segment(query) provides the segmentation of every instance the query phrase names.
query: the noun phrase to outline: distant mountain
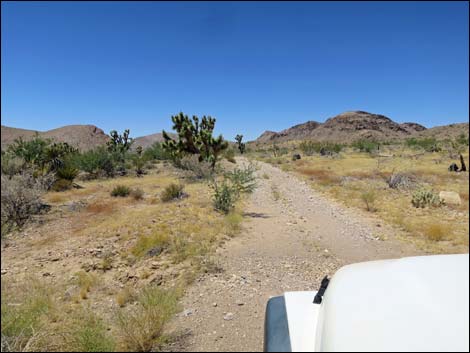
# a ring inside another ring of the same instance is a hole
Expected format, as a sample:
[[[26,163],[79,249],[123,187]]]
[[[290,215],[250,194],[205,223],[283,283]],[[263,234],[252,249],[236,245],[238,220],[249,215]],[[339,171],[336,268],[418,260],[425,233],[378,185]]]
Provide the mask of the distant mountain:
[[[14,128],[1,125],[1,149],[4,150],[17,138],[21,137],[26,140],[33,138],[37,133],[40,137],[49,138],[57,142],[65,142],[81,150],[88,150],[100,145],[104,145],[109,140],[109,136],[105,134],[103,130],[93,125],[70,125],[44,132],[38,131]]]
[[[409,122],[400,124],[383,115],[370,113],[363,111],[352,111],[343,113],[328,119],[323,123],[312,121],[296,125],[280,132],[266,131],[253,142],[258,143],[266,143],[283,142],[293,140],[301,140],[305,139],[319,141],[344,142],[348,143],[360,139],[373,139],[381,141],[388,140],[397,140],[417,136],[434,136],[438,138],[455,137],[463,132],[468,134],[468,123],[460,124],[456,124],[428,129],[420,124]]]
[[[135,138],[132,147],[133,148],[140,146],[144,149],[150,147],[153,143],[158,142],[163,142],[164,140],[162,133],[155,133],[153,134],[152,134]],[[168,133],[170,137],[176,139],[178,135],[173,133]]]

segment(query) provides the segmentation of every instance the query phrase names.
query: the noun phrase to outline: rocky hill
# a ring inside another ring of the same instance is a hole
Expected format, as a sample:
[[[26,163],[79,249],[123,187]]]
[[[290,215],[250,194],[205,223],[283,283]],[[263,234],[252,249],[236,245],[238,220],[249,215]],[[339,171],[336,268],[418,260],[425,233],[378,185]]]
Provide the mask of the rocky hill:
[[[164,140],[162,133],[154,133],[156,134],[152,134],[135,138],[133,143],[132,148],[137,148],[135,147],[140,146],[144,149],[150,147],[153,143],[158,142],[163,142]],[[170,137],[171,137],[175,139],[177,138],[177,134],[172,133],[168,133]]]
[[[31,130],[21,129],[4,126],[2,124],[1,129],[1,149],[3,150],[17,138],[21,137],[26,140],[33,138],[37,134],[41,137],[51,139],[58,142],[66,142],[73,146],[78,148],[81,150],[87,150],[106,143],[108,141],[109,137],[103,130],[93,125],[70,125],[44,132]]]
[[[433,136],[437,138],[454,137],[458,136],[462,132],[468,134],[468,123],[460,124],[456,124],[428,129],[420,124],[409,122],[400,124],[383,115],[370,113],[362,111],[352,111],[343,113],[328,119],[323,123],[312,121],[296,125],[280,132],[265,131],[254,143],[269,143],[308,139],[318,141],[345,142],[351,142],[360,139],[373,139],[382,141],[387,140],[398,140],[411,137],[429,136]]]

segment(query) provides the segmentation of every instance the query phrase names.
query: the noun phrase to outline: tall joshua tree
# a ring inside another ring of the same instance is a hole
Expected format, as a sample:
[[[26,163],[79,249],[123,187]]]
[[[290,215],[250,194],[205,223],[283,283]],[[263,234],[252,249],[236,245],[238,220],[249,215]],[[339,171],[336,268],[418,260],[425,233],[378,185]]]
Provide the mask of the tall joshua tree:
[[[245,151],[245,143],[242,143],[243,135],[237,134],[235,138],[236,142],[237,142],[238,148],[241,154],[243,154]]]
[[[213,135],[216,119],[209,116],[203,116],[200,122],[197,116],[192,116],[192,120],[181,112],[177,115],[171,117],[173,124],[173,129],[178,133],[178,141],[174,140],[165,131],[161,131],[165,141],[163,144],[163,148],[176,158],[180,158],[185,154],[194,154],[199,155],[199,161],[207,161],[211,163],[212,170],[214,169],[220,153],[228,147],[228,143],[223,139],[222,134],[215,138]]]
[[[130,147],[133,141],[133,139],[129,137],[130,130],[126,129],[121,136],[116,130],[112,130],[110,133],[110,137],[111,137],[107,144],[109,152],[118,152],[123,153],[129,150]]]

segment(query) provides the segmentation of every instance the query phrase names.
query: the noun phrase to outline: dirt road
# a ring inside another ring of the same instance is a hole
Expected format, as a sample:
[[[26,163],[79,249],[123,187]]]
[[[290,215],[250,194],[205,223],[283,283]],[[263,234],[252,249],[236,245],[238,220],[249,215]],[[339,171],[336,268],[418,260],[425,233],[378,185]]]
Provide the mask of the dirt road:
[[[361,213],[346,208],[322,196],[296,177],[265,163],[257,162],[258,186],[247,202],[243,229],[240,235],[226,244],[217,254],[224,273],[206,275],[197,281],[189,290],[182,303],[184,310],[170,323],[170,330],[180,337],[167,350],[204,351],[263,351],[263,327],[265,304],[270,297],[294,290],[316,290],[325,274],[331,275],[341,266],[350,263],[377,259],[392,258],[419,254],[419,251],[393,238],[393,229],[375,220],[367,218]]]

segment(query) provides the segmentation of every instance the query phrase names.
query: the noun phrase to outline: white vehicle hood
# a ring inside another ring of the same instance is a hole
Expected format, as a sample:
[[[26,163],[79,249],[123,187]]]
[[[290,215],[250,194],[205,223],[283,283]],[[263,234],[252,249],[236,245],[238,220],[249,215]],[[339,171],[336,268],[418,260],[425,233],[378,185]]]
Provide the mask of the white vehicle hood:
[[[448,255],[413,257],[394,260],[376,261],[345,266],[334,275],[326,291],[315,323],[310,337],[303,337],[314,351],[469,351],[469,255],[463,255]]]

